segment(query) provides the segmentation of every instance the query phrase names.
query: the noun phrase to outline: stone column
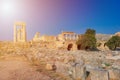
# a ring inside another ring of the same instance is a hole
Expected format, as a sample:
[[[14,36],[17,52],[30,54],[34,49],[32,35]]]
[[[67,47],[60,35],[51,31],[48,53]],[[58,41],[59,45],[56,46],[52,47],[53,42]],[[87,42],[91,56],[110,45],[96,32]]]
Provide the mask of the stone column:
[[[21,41],[21,29],[18,29],[17,32],[17,41]]]
[[[69,37],[70,35],[70,40],[72,40],[72,35],[70,33]]]
[[[72,35],[70,33],[69,35],[70,41],[72,39]]]
[[[74,36],[74,40],[76,40],[76,33]]]
[[[64,34],[64,38],[66,41],[66,34]]]
[[[67,34],[67,38],[69,41],[70,37],[69,39],[69,34]]]
[[[77,40],[77,35],[75,33],[74,38],[74,40]]]
[[[72,35],[72,40],[74,40],[74,35]]]
[[[68,39],[68,35],[66,33],[66,41]]]
[[[72,40],[74,40],[75,34],[72,35]]]
[[[26,25],[24,25],[26,24],[22,25],[22,36],[23,42],[26,42]]]
[[[14,25],[14,37],[13,35],[14,39],[14,42],[17,42],[17,36],[16,25]]]
[[[79,37],[78,36],[77,34],[76,37],[77,41]]]

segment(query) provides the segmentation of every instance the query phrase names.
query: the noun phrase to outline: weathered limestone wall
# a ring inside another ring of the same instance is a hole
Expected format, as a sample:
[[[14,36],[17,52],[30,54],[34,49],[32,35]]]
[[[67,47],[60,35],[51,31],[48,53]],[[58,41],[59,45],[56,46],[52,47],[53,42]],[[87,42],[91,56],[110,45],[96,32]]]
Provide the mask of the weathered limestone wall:
[[[68,47],[70,52],[71,51],[77,50],[77,48],[76,41],[64,41],[66,42],[62,41],[34,41],[32,42],[33,44],[31,45],[35,45],[36,47],[36,45],[40,47],[43,47],[51,49],[64,50],[68,50]],[[69,47],[69,46],[70,46],[71,47]]]
[[[40,41],[40,33],[38,32],[36,32],[35,37],[34,35],[33,41],[38,41],[36,42]]]
[[[72,32],[63,32],[56,37],[57,36],[51,36],[43,35],[45,36],[40,36],[40,33],[37,32],[34,37],[33,40],[34,43],[41,43],[38,45],[41,45],[41,47],[52,48],[57,49],[72,50],[77,50],[76,40],[78,39],[78,35],[76,33]]]
[[[44,41],[48,41],[48,42],[52,41],[56,41],[56,37],[54,36],[48,36],[46,35],[39,38],[41,39],[39,40]]]
[[[108,50],[110,49],[106,46],[105,45],[105,41],[99,41],[98,43],[102,44],[98,47],[97,48],[102,51]]]
[[[54,36],[47,36],[49,35],[40,36],[40,34],[41,33],[37,32],[34,37],[33,40],[34,42],[47,41],[47,42],[56,41],[56,37]]]

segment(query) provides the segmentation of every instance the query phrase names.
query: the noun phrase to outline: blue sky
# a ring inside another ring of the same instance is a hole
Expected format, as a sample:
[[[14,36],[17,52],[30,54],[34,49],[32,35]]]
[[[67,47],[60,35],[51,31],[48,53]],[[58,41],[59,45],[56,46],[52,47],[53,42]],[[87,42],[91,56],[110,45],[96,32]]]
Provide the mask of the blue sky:
[[[13,38],[13,28],[14,22],[22,21],[26,22],[27,26],[27,35],[28,39],[32,39],[36,32],[40,32],[42,36],[43,35],[45,34],[48,35],[56,35],[60,33],[62,32],[60,31],[71,31],[75,32],[79,34],[83,34],[86,30],[87,28],[91,28],[96,30],[97,33],[109,34],[113,34],[119,31],[120,31],[120,1],[118,0],[0,0],[0,40],[12,40]],[[3,8],[5,7],[5,6],[9,7],[8,9]],[[6,5],[4,6],[1,5]]]

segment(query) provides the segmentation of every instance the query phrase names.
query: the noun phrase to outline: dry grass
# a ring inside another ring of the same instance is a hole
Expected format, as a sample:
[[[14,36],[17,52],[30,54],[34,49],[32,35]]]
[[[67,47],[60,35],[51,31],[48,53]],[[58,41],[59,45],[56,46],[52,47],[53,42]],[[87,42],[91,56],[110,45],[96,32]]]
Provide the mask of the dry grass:
[[[46,63],[41,61],[39,65],[39,67],[37,64],[37,69],[35,70],[45,75],[50,77],[51,79],[56,80],[71,80],[69,77],[64,75],[60,73],[55,72],[57,71],[47,70],[45,69]]]
[[[13,56],[9,55],[5,55],[3,60],[1,57],[0,62],[0,80],[50,80],[51,78],[49,76],[42,74],[37,71],[36,72],[36,68],[28,64],[31,64],[27,61],[26,61],[25,57],[19,56],[15,56],[11,55]]]

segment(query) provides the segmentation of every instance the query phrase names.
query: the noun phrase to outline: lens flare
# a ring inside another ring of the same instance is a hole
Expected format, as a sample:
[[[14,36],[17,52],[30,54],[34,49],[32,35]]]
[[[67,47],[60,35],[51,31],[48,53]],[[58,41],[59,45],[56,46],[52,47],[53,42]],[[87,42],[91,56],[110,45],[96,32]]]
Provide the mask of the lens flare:
[[[14,7],[12,3],[10,2],[3,2],[1,7],[3,15],[4,14],[12,14],[14,11]]]

